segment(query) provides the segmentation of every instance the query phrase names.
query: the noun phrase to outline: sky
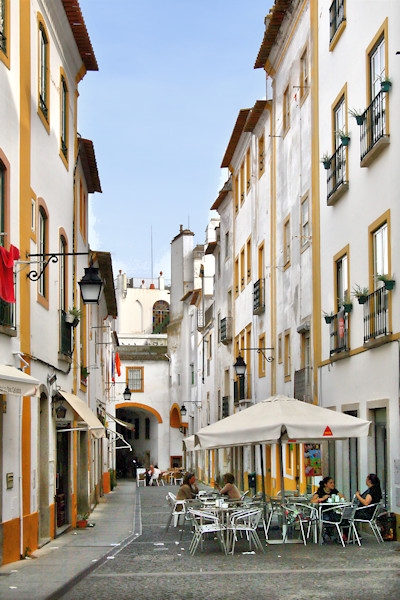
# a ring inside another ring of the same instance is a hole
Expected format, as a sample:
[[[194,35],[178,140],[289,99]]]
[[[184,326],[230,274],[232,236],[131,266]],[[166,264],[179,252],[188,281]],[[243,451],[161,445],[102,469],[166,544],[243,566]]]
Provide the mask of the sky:
[[[170,278],[170,244],[182,225],[195,233],[194,244],[204,244],[206,227],[210,217],[219,215],[210,209],[229,174],[221,165],[239,110],[252,107],[257,100],[265,98],[266,78],[263,69],[253,69],[264,34],[264,19],[273,4],[272,0],[143,0],[79,0],[81,8],[99,67],[99,72],[89,71],[79,85],[79,135],[93,141],[102,190],[90,197],[90,249],[111,252],[114,275],[120,270],[133,278],[157,278],[160,271]]]

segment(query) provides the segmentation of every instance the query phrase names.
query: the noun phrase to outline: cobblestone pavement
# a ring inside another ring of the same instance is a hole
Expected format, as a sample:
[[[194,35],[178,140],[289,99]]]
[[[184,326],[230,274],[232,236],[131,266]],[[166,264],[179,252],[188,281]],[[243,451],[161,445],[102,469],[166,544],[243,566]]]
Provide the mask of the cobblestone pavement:
[[[390,542],[378,545],[372,536],[364,534],[362,547],[350,545],[345,548],[337,545],[291,544],[266,546],[265,553],[249,553],[245,539],[238,542],[234,556],[223,554],[215,540],[207,540],[201,553],[200,546],[193,557],[188,552],[191,534],[188,527],[180,541],[180,531],[172,527],[165,532],[169,511],[165,498],[168,487],[138,488],[137,504],[140,509],[141,521],[137,520],[134,540],[92,572],[64,596],[62,600],[170,600],[240,600],[244,598],[251,600],[300,600],[314,598],[321,600],[362,600],[394,600],[400,597],[400,543]]]

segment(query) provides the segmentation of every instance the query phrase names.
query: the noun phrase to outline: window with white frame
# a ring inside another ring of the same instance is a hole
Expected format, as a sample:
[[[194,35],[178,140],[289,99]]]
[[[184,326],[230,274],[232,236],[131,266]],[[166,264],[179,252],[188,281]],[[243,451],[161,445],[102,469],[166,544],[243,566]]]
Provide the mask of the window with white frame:
[[[348,283],[348,257],[346,253],[336,261],[336,284],[337,298],[338,308],[344,300],[348,298],[349,294]]]
[[[373,233],[373,269],[374,283],[375,287],[379,287],[384,284],[376,278],[380,275],[385,275],[390,277],[391,274],[388,273],[389,267],[388,262],[388,225],[386,221],[377,229]]]
[[[377,96],[381,89],[381,82],[385,77],[385,41],[384,36],[382,36],[372,51],[369,56],[370,74],[370,82],[371,88],[370,93],[371,97],[371,101]]]
[[[340,134],[345,132],[346,128],[346,120],[345,103],[345,99],[343,95],[336,105],[334,109],[334,116],[335,138],[335,150],[337,150],[340,145],[342,145]]]
[[[48,122],[48,87],[49,89],[48,72],[49,59],[48,52],[48,40],[44,25],[40,22],[39,27],[39,42],[40,46],[39,63],[39,107],[41,112]]]

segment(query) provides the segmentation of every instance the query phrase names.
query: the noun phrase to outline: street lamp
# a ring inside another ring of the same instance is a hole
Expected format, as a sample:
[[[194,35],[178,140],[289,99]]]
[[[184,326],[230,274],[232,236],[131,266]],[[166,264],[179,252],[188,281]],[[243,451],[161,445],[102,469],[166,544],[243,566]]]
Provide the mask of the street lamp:
[[[103,282],[98,273],[98,268],[93,267],[93,262],[91,257],[89,267],[84,269],[85,273],[82,279],[79,283],[82,299],[85,304],[96,303],[98,304],[103,286]],[[44,262],[39,270],[32,269],[26,276],[32,281],[39,281],[50,262],[57,263],[60,257],[71,256],[87,256],[91,253],[85,252],[75,252],[69,253],[66,252],[62,253],[27,254],[28,259],[32,257],[41,259]]]
[[[237,377],[243,377],[245,374],[247,366],[239,351],[239,355],[237,356],[235,364],[233,365]],[[255,351],[259,354],[261,354],[267,362],[272,362],[275,358],[272,356],[267,356],[264,351],[271,351],[275,348],[259,348],[243,348],[242,351]]]
[[[182,404],[181,408],[180,406],[180,413],[183,417],[184,416],[187,414],[187,410],[185,404]],[[199,409],[201,406],[201,401],[193,400],[195,401],[190,400],[189,401],[185,401],[185,403],[194,403]]]
[[[131,397],[131,392],[128,386],[127,385],[123,393],[123,397],[126,402],[130,401]]]

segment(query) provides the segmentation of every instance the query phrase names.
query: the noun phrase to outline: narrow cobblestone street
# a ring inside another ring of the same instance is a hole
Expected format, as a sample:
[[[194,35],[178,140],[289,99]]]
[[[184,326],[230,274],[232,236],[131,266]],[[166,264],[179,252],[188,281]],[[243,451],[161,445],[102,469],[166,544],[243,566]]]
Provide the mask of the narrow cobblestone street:
[[[324,546],[295,544],[268,545],[265,552],[249,553],[245,540],[239,541],[234,556],[224,556],[215,540],[207,540],[202,553],[199,548],[194,556],[190,556],[188,551],[191,535],[188,527],[181,542],[179,530],[172,528],[166,533],[165,528],[168,517],[168,508],[165,498],[168,487],[148,487],[137,489],[137,509],[140,513],[140,519],[136,519],[135,531],[136,539],[115,553],[112,559],[107,560],[64,596],[64,600],[110,599],[161,600],[177,599],[216,600],[255,598],[269,600],[301,600],[315,597],[319,599],[356,600],[367,597],[371,600],[393,600],[398,597],[399,583],[400,543],[386,543],[378,545],[372,536],[364,534],[362,547],[329,545]]]

